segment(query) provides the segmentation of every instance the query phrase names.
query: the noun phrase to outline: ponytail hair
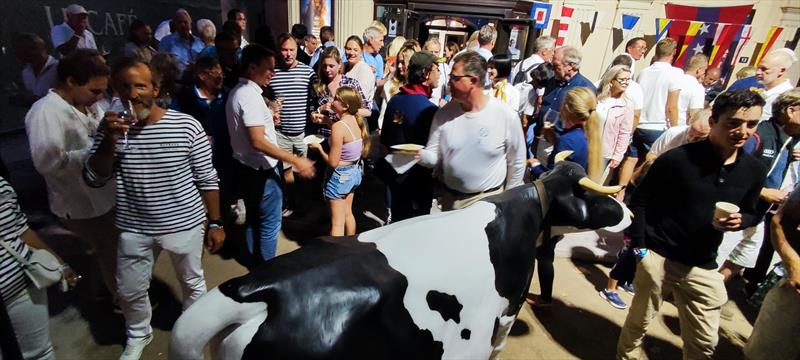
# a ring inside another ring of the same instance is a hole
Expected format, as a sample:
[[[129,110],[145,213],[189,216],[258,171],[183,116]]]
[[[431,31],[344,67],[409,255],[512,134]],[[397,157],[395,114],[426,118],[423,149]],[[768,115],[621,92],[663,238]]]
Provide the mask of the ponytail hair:
[[[600,119],[596,109],[596,101],[594,92],[585,87],[576,87],[568,91],[565,95],[562,107],[563,117],[568,117],[570,122],[582,122],[587,139],[588,148],[587,173],[589,178],[595,181],[599,181],[603,173],[602,132],[604,131],[600,127]]]
[[[368,127],[362,116],[358,114],[358,110],[363,106],[360,94],[352,88],[343,86],[338,88],[335,95],[347,108],[347,113],[354,116],[359,127],[363,146],[362,147],[361,157],[366,158],[369,152],[370,144],[370,136]]]

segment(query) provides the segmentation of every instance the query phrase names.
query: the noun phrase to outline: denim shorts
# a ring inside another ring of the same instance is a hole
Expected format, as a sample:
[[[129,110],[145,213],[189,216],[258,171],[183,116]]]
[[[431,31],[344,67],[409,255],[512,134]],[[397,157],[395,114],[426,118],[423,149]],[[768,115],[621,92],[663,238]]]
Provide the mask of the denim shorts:
[[[328,169],[327,180],[324,187],[323,193],[326,199],[332,200],[343,199],[349,194],[353,192],[361,183],[362,179],[362,171],[361,166],[357,164],[347,165],[339,166],[334,169]]]

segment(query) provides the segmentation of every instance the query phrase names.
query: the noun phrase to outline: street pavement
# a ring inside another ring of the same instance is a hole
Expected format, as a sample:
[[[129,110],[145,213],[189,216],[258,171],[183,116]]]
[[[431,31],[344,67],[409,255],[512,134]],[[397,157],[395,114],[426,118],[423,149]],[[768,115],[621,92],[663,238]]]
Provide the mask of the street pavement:
[[[0,154],[11,172],[11,183],[19,193],[21,202],[33,228],[86,278],[74,291],[64,294],[50,288],[51,335],[58,359],[115,359],[122,352],[124,340],[123,318],[113,312],[108,300],[91,295],[100,282],[91,261],[92,252],[70,233],[62,228],[54,217],[48,213],[44,184],[31,165],[24,132],[0,133]],[[613,308],[597,294],[605,284],[611,265],[560,257],[555,260],[554,302],[552,306],[544,308],[523,307],[504,349],[500,354],[500,359],[612,359],[615,353],[616,342],[627,311]],[[160,256],[155,267],[150,293],[155,305],[153,317],[155,340],[146,348],[143,359],[166,359],[171,328],[180,313],[180,289],[168,256]],[[751,332],[757,311],[745,302],[740,291],[743,285],[738,278],[729,283],[729,303],[724,305],[717,359],[742,359],[741,348]],[[661,312],[653,321],[644,345],[648,359],[677,359],[681,357],[677,311],[671,303],[665,302]],[[234,260],[217,255],[205,254],[203,264],[209,289],[231,278],[245,274],[246,270]],[[299,245],[282,234],[278,246],[280,255],[296,249]],[[539,293],[536,275],[530,292]],[[622,299],[630,303],[631,295],[622,292]]]

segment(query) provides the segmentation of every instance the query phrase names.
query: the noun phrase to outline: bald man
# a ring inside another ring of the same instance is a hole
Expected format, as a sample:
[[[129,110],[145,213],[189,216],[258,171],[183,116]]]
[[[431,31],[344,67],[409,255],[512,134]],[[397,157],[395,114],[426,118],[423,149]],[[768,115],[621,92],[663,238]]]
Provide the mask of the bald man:
[[[714,101],[714,100],[724,89],[721,79],[721,70],[718,68],[708,68],[702,78],[702,84],[705,89],[705,104],[707,105]]]
[[[182,74],[186,67],[193,64],[205,46],[202,40],[191,33],[192,25],[192,19],[189,13],[184,9],[178,9],[172,19],[172,23],[174,28],[174,32],[162,38],[159,44],[159,52],[172,54],[176,56],[179,64],[179,71]]]
[[[758,82],[764,85],[765,91],[761,94],[764,96],[766,103],[760,120],[764,121],[770,118],[772,114],[772,104],[777,97],[783,93],[793,88],[788,78],[788,70],[797,59],[793,51],[788,49],[783,48],[772,51],[762,58],[757,68],[756,75]]]

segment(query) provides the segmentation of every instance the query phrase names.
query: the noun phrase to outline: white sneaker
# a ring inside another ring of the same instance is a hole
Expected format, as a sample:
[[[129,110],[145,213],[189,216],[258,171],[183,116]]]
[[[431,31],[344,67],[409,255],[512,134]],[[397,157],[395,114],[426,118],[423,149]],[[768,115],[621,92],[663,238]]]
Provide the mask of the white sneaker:
[[[153,339],[153,335],[152,333],[142,338],[128,338],[125,348],[123,352],[120,356],[120,360],[138,360],[140,359],[144,349]]]

